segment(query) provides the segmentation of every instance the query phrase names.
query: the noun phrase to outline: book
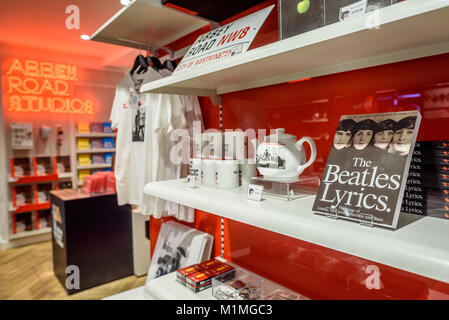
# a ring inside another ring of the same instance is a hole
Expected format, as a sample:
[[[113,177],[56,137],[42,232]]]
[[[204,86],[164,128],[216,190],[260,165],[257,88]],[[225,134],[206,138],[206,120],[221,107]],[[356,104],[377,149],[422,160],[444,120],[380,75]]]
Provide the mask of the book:
[[[13,192],[13,202],[14,206],[21,206],[26,205],[33,204],[33,197],[32,186],[30,185],[19,185],[14,187]]]
[[[109,122],[103,122],[102,126],[104,134],[105,133],[113,133],[113,128],[112,130],[111,123]]]
[[[51,210],[40,210],[42,211],[38,211],[38,215],[39,227],[40,229],[44,228],[48,228],[51,227]]]
[[[27,231],[31,231],[33,228],[33,226],[31,212],[25,212],[23,213],[15,214],[14,217],[16,227],[15,228],[15,232],[13,233],[19,233]]]
[[[114,138],[103,138],[103,148],[112,148],[116,147],[114,145]]]
[[[89,133],[90,131],[90,127],[89,122],[77,122],[77,127],[78,133]]]
[[[90,141],[90,145],[92,149],[98,149],[103,148],[103,142],[101,138],[91,138]]]
[[[90,143],[89,138],[78,138],[77,141],[77,147],[79,150],[83,150],[90,149]]]
[[[45,203],[50,201],[50,192],[52,189],[52,184],[50,183],[47,183],[43,184],[37,184],[37,189],[36,187],[37,195],[37,203]]]
[[[198,230],[170,220],[169,222],[163,223],[158,237],[149,269],[147,281],[188,266],[202,262],[210,259],[211,252],[213,244],[213,236]]]
[[[40,176],[42,175],[46,175],[53,174],[53,165],[52,158],[50,157],[35,157],[35,163],[36,175]]]
[[[103,132],[103,126],[101,122],[94,122],[90,123],[90,131],[95,133],[99,133]]]
[[[92,163],[95,164],[103,164],[104,162],[104,155],[102,154],[92,154]]]
[[[13,158],[11,162],[12,165],[11,170],[11,176],[14,177],[20,178],[21,177],[31,176],[32,175],[30,159],[31,158],[25,157],[21,158]]]
[[[104,156],[104,163],[108,164],[112,164],[113,153],[105,153]]]
[[[78,165],[82,166],[83,165],[90,165],[91,163],[91,158],[90,154],[79,154],[78,157]]]
[[[313,207],[314,212],[331,215],[350,220],[363,222],[395,229],[400,215],[402,201],[405,189],[414,147],[422,115],[417,111],[405,111],[401,112],[342,116],[337,128],[319,189]]]
[[[57,173],[59,174],[71,172],[71,167],[70,156],[56,156],[56,161]]]

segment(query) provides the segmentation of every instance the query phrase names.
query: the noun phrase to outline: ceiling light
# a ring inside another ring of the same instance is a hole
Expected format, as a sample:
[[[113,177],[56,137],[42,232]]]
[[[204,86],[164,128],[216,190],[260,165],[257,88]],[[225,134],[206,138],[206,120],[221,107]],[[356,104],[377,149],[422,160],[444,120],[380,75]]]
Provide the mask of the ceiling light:
[[[82,40],[90,40],[90,36],[86,34],[83,34],[80,36]]]
[[[120,0],[120,3],[124,6],[126,6],[130,4],[131,0]]]

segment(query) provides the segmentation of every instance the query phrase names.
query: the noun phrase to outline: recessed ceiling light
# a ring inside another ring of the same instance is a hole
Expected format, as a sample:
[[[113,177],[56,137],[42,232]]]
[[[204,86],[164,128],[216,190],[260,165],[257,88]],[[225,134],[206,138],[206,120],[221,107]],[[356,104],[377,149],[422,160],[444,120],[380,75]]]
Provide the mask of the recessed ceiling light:
[[[120,3],[124,6],[126,6],[130,4],[131,0],[120,0]]]
[[[86,34],[83,34],[80,36],[82,40],[90,40],[90,36]]]

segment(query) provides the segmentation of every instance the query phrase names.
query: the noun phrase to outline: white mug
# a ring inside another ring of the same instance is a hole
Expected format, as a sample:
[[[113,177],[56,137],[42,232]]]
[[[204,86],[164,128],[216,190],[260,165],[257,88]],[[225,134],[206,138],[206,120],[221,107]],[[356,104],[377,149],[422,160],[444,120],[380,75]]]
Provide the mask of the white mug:
[[[197,182],[200,182],[201,168],[202,160],[199,158],[190,158],[189,163],[190,175],[195,176]]]
[[[208,142],[206,139],[203,139],[203,135],[200,133],[198,134],[194,134],[193,145],[193,157],[196,158],[202,158],[203,156],[203,151]]]
[[[242,160],[246,158],[247,152],[248,141],[245,135],[245,132],[241,131],[230,131],[224,133],[224,159],[230,160],[235,159]]]
[[[241,161],[240,168],[240,185],[247,187],[251,181],[251,177],[252,178],[257,176],[257,166],[253,159],[244,159],[244,161]]]
[[[215,160],[211,159],[202,159],[201,180],[202,184],[206,186],[216,186],[216,173]]]
[[[217,159],[222,159],[223,149],[223,133],[218,131],[215,131],[211,132],[204,132],[202,135],[202,140],[207,142],[205,146],[204,146],[202,154],[202,158]]]
[[[237,188],[239,185],[239,164],[237,160],[215,160],[216,174],[216,184],[218,188],[224,189],[228,189]]]

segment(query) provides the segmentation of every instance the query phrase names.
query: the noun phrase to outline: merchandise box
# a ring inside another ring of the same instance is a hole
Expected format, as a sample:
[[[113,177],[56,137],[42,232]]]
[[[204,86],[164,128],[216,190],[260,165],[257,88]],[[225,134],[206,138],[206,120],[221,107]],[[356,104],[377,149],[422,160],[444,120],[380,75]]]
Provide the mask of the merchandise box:
[[[92,122],[90,125],[90,131],[95,133],[99,133],[103,132],[103,126],[101,122]]]
[[[18,178],[22,177],[31,176],[32,175],[31,166],[31,162],[30,158],[26,157],[22,157],[24,158],[12,158],[11,161],[11,176],[14,177]]]
[[[71,165],[70,156],[56,156],[56,165],[57,173],[59,174],[71,172]]]
[[[13,187],[12,194],[13,204],[15,207],[20,206],[31,204],[33,204],[33,198],[34,200],[32,189],[32,185],[19,185]]]
[[[89,133],[90,131],[90,126],[89,122],[77,122],[77,127],[78,133]]]
[[[113,148],[115,147],[114,138],[103,138],[103,148]]]
[[[84,170],[79,170],[78,173],[78,179],[80,183],[83,183],[84,178],[89,175],[91,174],[91,170],[87,169],[82,169]]]
[[[102,126],[104,134],[105,133],[113,133],[113,128],[112,130],[111,123],[109,122],[103,122]]]
[[[90,141],[90,147],[93,149],[98,149],[103,147],[103,142],[101,138],[91,138]]]
[[[82,166],[83,165],[90,165],[91,163],[91,158],[90,154],[79,154],[78,157],[78,165]]]
[[[92,154],[92,163],[95,164],[103,164],[105,162],[105,158],[103,154]]]
[[[263,297],[263,281],[264,279],[241,268],[237,268],[212,278],[213,296],[219,300],[256,300]]]
[[[37,212],[38,229],[48,228],[51,227],[51,210],[41,210]]]
[[[108,164],[112,164],[113,153],[105,153],[104,156],[104,163]]]
[[[44,203],[49,202],[50,198],[50,192],[52,189],[52,184],[50,183],[46,183],[44,184],[37,184],[36,187],[36,195],[35,202],[38,203]]]
[[[25,232],[34,230],[33,229],[33,225],[32,216],[31,212],[23,212],[25,213],[21,213],[13,215],[13,234]]]
[[[35,157],[33,161],[35,175],[41,176],[45,175],[49,175],[54,173],[54,165],[51,157]]]
[[[204,290],[212,286],[212,278],[226,273],[228,277],[233,277],[234,271],[234,267],[224,263],[222,263],[206,270],[197,272],[190,275],[186,277],[186,287],[192,291],[196,293]]]
[[[89,138],[78,138],[77,141],[77,147],[79,150],[83,150],[90,149],[90,142]]]

